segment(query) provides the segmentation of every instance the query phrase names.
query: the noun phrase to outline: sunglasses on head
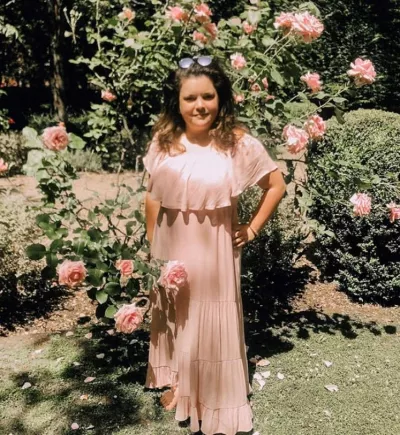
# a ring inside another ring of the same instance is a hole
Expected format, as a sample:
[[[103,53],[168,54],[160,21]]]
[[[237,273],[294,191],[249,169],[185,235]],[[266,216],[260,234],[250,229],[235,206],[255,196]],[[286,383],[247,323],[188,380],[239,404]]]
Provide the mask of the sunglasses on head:
[[[203,66],[207,66],[211,64],[212,62],[212,56],[195,56],[197,57],[189,58],[184,58],[180,60],[178,64],[180,68],[185,69],[189,68],[190,66],[196,62],[200,65]]]

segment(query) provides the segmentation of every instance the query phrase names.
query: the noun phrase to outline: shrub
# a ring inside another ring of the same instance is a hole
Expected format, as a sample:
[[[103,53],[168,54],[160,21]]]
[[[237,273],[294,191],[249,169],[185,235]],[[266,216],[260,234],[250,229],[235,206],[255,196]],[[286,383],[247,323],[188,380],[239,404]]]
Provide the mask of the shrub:
[[[26,160],[28,151],[25,146],[25,139],[20,133],[10,132],[5,133],[0,133],[0,158],[3,158],[6,162],[14,164],[10,169],[9,175],[14,175],[22,173],[22,167]]]
[[[399,303],[400,298],[400,221],[390,223],[387,203],[399,201],[400,168],[399,164],[400,148],[400,115],[383,111],[362,109],[348,113],[345,117],[346,123],[341,125],[335,120],[329,121],[328,132],[325,140],[310,155],[310,161],[308,169],[308,186],[315,195],[309,214],[334,233],[334,237],[325,234],[317,236],[315,245],[314,256],[326,277],[337,280],[341,289],[356,299],[362,301],[374,301],[387,304]],[[372,197],[372,210],[369,216],[354,217],[349,199],[354,194],[357,184]]]

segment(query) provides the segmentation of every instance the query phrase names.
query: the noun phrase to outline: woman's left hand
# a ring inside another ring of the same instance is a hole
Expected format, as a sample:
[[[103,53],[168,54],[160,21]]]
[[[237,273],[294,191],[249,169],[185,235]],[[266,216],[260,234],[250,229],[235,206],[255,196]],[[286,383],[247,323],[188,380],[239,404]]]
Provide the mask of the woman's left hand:
[[[248,224],[238,224],[233,228],[232,235],[233,247],[238,248],[242,247],[247,243],[253,240],[254,240],[255,237],[253,233],[250,229]]]

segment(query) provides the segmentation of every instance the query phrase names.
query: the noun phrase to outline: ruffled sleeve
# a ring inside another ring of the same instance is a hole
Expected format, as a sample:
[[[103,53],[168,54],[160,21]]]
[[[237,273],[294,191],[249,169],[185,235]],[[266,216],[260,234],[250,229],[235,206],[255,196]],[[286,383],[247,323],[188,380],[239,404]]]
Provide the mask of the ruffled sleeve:
[[[165,156],[165,153],[160,150],[158,145],[158,141],[156,137],[154,137],[149,146],[147,153],[143,159],[143,163],[146,170],[151,176]]]
[[[277,169],[277,165],[271,158],[263,145],[259,140],[248,134],[244,134],[244,136],[240,139],[232,159],[233,167],[233,177],[232,196],[234,197],[239,195],[249,187],[254,185],[269,173]]]

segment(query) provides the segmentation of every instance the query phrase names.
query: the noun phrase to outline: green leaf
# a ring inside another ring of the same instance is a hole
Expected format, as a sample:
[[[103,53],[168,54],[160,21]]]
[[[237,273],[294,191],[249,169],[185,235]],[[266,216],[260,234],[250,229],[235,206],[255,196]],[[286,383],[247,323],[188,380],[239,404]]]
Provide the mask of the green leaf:
[[[46,280],[50,280],[55,278],[57,274],[56,268],[47,266],[43,268],[41,272],[41,277]]]
[[[103,283],[103,279],[104,271],[102,271],[98,269],[89,269],[88,271],[88,275],[87,280],[90,284],[96,287],[100,287]]]
[[[70,133],[69,136],[70,139],[68,147],[77,150],[81,150],[85,147],[86,143],[83,139],[76,135],[72,133]]]
[[[90,228],[87,232],[87,233],[89,236],[91,241],[95,242],[99,242],[102,238],[102,232],[99,230],[95,228]]]
[[[46,248],[44,245],[40,244],[33,244],[27,247],[25,252],[29,259],[34,260],[39,260],[43,258],[45,256],[46,252]]]
[[[104,289],[106,293],[112,296],[120,295],[120,294],[122,290],[120,285],[121,284],[117,283],[110,282],[105,285]]]
[[[285,82],[282,76],[274,66],[271,71],[271,77],[278,85],[283,86],[284,86]]]
[[[56,268],[56,267],[58,264],[58,259],[57,255],[51,252],[48,252],[46,255],[46,260],[47,266],[49,266],[51,268]]]
[[[118,310],[114,305],[112,305],[108,307],[105,312],[105,317],[113,320],[114,316]]]
[[[262,39],[262,43],[265,47],[269,47],[275,44],[276,43],[275,39],[272,38],[268,36],[264,36]]]
[[[108,299],[108,294],[103,290],[98,290],[96,294],[96,299],[100,304],[104,304]]]

